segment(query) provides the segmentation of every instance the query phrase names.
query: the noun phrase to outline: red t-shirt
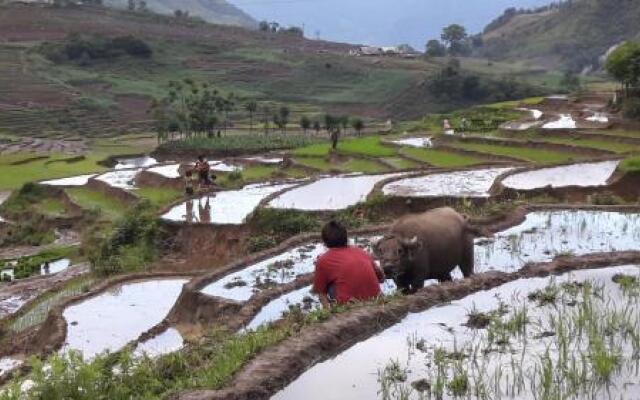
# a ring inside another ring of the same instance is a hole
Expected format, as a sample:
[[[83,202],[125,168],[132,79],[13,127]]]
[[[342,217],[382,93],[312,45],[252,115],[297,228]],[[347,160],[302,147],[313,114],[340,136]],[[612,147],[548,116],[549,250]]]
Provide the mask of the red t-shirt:
[[[336,299],[338,303],[346,303],[352,300],[368,300],[381,294],[379,280],[383,278],[381,271],[376,267],[373,258],[362,249],[355,247],[332,248],[317,259],[313,287],[315,292],[326,294],[329,285],[334,285]]]

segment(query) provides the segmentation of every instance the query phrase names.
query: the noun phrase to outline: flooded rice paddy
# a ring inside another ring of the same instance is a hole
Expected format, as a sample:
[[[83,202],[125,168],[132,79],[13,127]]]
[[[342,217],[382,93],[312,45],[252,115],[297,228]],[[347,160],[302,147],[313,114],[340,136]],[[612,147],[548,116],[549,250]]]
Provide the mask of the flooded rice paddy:
[[[270,302],[262,308],[259,312],[244,329],[249,330],[254,330],[259,327],[270,322],[275,321],[281,318],[284,312],[288,311],[292,307],[300,307],[304,310],[312,310],[320,305],[318,298],[315,294],[311,293],[312,286],[307,286],[288,293]]]
[[[305,211],[315,211],[338,210],[344,209],[364,201],[374,188],[376,184],[384,180],[403,175],[400,173],[395,174],[373,175],[341,176],[322,178],[312,183],[293,189],[282,194],[270,202],[269,206],[273,208],[284,209],[293,209]]]
[[[281,157],[248,157],[244,159],[252,162],[257,162],[263,164],[271,165],[275,165],[283,163],[284,159]]]
[[[587,121],[605,124],[609,122],[609,119],[606,113],[596,112],[591,116],[586,118]]]
[[[155,326],[163,320],[178,298],[186,279],[161,279],[127,283],[119,286],[69,307],[62,313],[67,323],[67,337],[62,352],[72,350],[81,351],[85,358],[91,358],[106,351],[116,351],[137,338],[143,333]]]
[[[152,358],[178,351],[184,347],[184,340],[181,334],[174,328],[169,328],[157,336],[139,344],[133,353],[138,356],[142,356],[145,355]]]
[[[277,255],[271,257],[225,276],[203,288],[200,292],[213,296],[239,301],[248,301],[255,293],[294,281],[297,277],[314,272],[315,259],[327,250],[324,245],[316,242],[296,247]],[[352,239],[351,243],[370,250],[373,243],[378,240],[380,236],[366,236]]]
[[[16,296],[11,296],[4,299],[0,301],[0,319],[5,317],[13,314],[25,305],[29,300],[31,296],[14,295]]]
[[[535,399],[545,392],[544,378],[560,379],[549,383],[560,393],[577,392],[576,398],[629,398],[620,395],[638,393],[638,370],[632,356],[639,349],[623,333],[613,332],[605,343],[597,336],[591,337],[571,321],[581,324],[579,315],[600,312],[613,318],[608,324],[637,330],[640,321],[629,304],[637,304],[637,294],[629,293],[614,281],[614,277],[629,276],[628,280],[636,282],[639,277],[637,265],[596,270],[585,270],[554,277],[518,280],[487,291],[481,291],[445,305],[409,315],[400,323],[367,340],[356,344],[336,357],[316,365],[271,399],[277,400],[310,399],[347,399],[399,398],[401,392],[404,399],[439,398],[502,398]],[[620,367],[615,371],[608,386],[598,379],[597,370],[590,362],[602,348],[620,352]],[[603,329],[597,319],[585,322],[589,329]],[[571,375],[571,368],[576,368],[576,380],[567,379]],[[469,316],[477,316],[475,323]]]
[[[294,184],[252,184],[239,190],[225,191],[201,197],[194,200],[189,200],[176,206],[161,217],[166,220],[177,222],[215,224],[232,224],[236,225],[244,223],[246,219],[265,198],[280,191],[294,186]]]
[[[544,129],[577,129],[577,123],[570,114],[561,114],[559,119],[551,122],[546,123],[541,127]]]
[[[121,169],[132,169],[136,168],[137,169],[150,167],[158,163],[155,158],[146,156],[136,157],[118,159],[114,169],[118,170]]]
[[[606,185],[608,181],[616,170],[620,162],[619,160],[576,164],[542,169],[519,173],[509,176],[503,180],[502,185],[508,188],[519,190],[529,190],[547,187],[549,186],[555,188],[573,186],[587,187],[592,186],[602,186]]]
[[[132,190],[136,189],[135,184],[135,178],[144,168],[136,168],[134,169],[117,169],[97,176],[95,179],[104,182],[110,186],[116,188],[127,190]]]
[[[60,186],[64,187],[79,186],[83,186],[88,183],[89,179],[94,178],[97,174],[88,174],[86,175],[82,175],[64,178],[51,180],[40,182],[42,184],[50,186]]]
[[[410,138],[394,140],[391,142],[399,145],[404,146],[419,148],[429,148],[433,147],[433,143],[432,138],[428,137],[427,138],[421,137],[413,137],[415,138]]]
[[[2,357],[4,358],[0,358],[0,377],[2,377],[13,370],[19,367],[23,364],[23,361],[9,357]]]
[[[492,238],[476,238],[475,255],[476,272],[484,272],[489,270],[516,271],[528,263],[548,262],[560,255],[584,255],[592,253],[637,250],[640,239],[640,214],[581,210],[559,210],[555,211],[538,211],[529,213],[522,224],[498,233]]]
[[[514,169],[512,168],[492,168],[488,169],[461,171],[433,174],[420,177],[409,178],[389,183],[383,187],[383,193],[389,196],[412,197],[438,197],[442,196],[451,197],[490,197],[489,191],[495,180],[501,175]]]
[[[163,165],[149,168],[147,171],[153,173],[154,173],[167,178],[172,179],[180,178],[179,167],[180,169],[180,164],[166,164],[168,165]]]
[[[68,259],[61,259],[48,263],[43,263],[40,267],[39,275],[43,276],[44,275],[56,274],[65,270],[71,265],[71,261]],[[7,268],[5,268],[0,271],[0,280],[14,280],[15,278],[14,268],[10,266]]]

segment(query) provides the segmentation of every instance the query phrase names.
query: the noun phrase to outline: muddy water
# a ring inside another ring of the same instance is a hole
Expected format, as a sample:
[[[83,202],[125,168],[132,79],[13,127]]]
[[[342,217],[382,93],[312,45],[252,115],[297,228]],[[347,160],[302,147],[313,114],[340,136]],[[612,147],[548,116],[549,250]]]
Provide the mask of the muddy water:
[[[319,307],[320,303],[316,295],[311,293],[311,286],[307,286],[284,295],[272,301],[263,307],[260,311],[246,327],[247,330],[252,330],[270,322],[280,319],[285,311],[286,312],[291,307],[299,306],[306,310],[310,310]]]
[[[586,211],[545,211],[529,213],[522,224],[498,233],[492,239],[476,239],[475,254],[476,272],[484,272],[489,270],[512,271],[519,269],[529,262],[547,262],[562,254],[584,255],[590,253],[635,250],[640,250],[640,213],[629,214],[614,212]]]
[[[530,112],[532,117],[536,120],[538,120],[543,116],[543,112],[542,111],[537,109],[523,108],[519,108],[516,110]]]
[[[136,189],[135,184],[135,178],[144,168],[136,168],[134,169],[117,169],[113,171],[108,172],[98,176],[95,179],[102,181],[115,188],[127,190],[131,190]]]
[[[244,160],[256,162],[264,164],[273,165],[281,164],[284,160],[282,157],[249,157]]]
[[[294,281],[299,276],[313,272],[315,261],[319,255],[323,254],[327,250],[322,243],[311,243],[297,247],[247,267],[224,277],[203,288],[201,292],[210,295],[238,301],[245,301],[250,299],[254,294],[263,290]],[[370,250],[372,244],[381,237],[378,236],[356,238],[351,242],[365,249]]]
[[[19,367],[23,364],[23,361],[21,360],[16,359],[8,357],[2,357],[4,358],[0,358],[0,377],[2,377],[13,370]]]
[[[392,182],[384,186],[383,193],[386,195],[405,197],[438,197],[442,196],[461,197],[489,197],[489,191],[495,180],[500,175],[512,170],[514,168],[493,168],[491,169],[485,169],[453,172],[447,173],[427,175],[422,177],[410,178]]]
[[[310,184],[286,192],[270,202],[269,206],[273,208],[284,209],[293,209],[307,211],[339,210],[344,209],[364,201],[377,183],[386,179],[403,175],[396,173],[397,174],[371,175],[345,176],[322,178]]]
[[[540,125],[541,123],[537,121],[533,121],[531,122],[508,122],[502,125],[501,128],[506,130],[517,131],[525,131],[531,129]]]
[[[126,158],[118,159],[114,169],[118,170],[119,169],[145,168],[157,164],[157,160],[151,157],[145,156],[141,157]]]
[[[62,187],[71,186],[83,186],[87,184],[90,179],[96,176],[96,174],[90,174],[86,175],[82,175],[64,178],[52,180],[44,181],[40,183],[42,184],[52,186],[64,186]]]
[[[577,123],[570,114],[561,114],[559,119],[555,121],[549,122],[542,126],[543,129],[577,129]]]
[[[434,348],[443,346],[448,352],[459,351],[487,336],[485,330],[474,330],[462,325],[466,321],[469,311],[473,309],[483,312],[489,312],[498,308],[501,300],[508,304],[522,301],[527,304],[526,296],[536,290],[541,289],[553,282],[588,281],[603,285],[613,298],[621,299],[622,295],[619,288],[611,280],[614,275],[621,273],[639,276],[638,267],[630,266],[596,270],[581,271],[553,278],[541,278],[516,281],[488,291],[481,291],[457,301],[419,313],[411,314],[398,324],[365,341],[358,343],[336,357],[314,366],[286,388],[271,398],[275,400],[293,400],[301,399],[336,400],[340,399],[367,400],[379,398],[378,372],[394,360],[406,374],[405,386],[411,388],[410,384],[420,379],[432,381],[428,365]],[[527,347],[524,353],[522,348],[511,347],[505,352],[496,351],[478,358],[479,366],[472,366],[470,361],[464,360],[462,368],[472,377],[474,370],[481,370],[485,375],[501,369],[503,383],[512,372],[511,361],[517,359],[516,365],[522,365],[523,370],[532,372],[536,356],[542,355],[554,340],[537,337],[546,323],[545,309],[529,302],[527,320],[536,322],[527,333]],[[623,371],[624,379],[616,380],[618,395],[621,389],[628,394],[638,393],[638,371]],[[508,398],[531,399],[528,387],[524,392]],[[408,399],[419,399],[418,393],[414,391]],[[424,343],[423,350],[416,348],[419,342]],[[596,398],[608,398],[604,392]],[[630,386],[620,384],[628,381]],[[450,398],[445,389],[445,398]],[[622,398],[614,395],[610,398]]]
[[[138,345],[134,352],[135,355],[140,356],[146,355],[149,357],[156,357],[181,350],[184,346],[184,340],[180,333],[174,328],[170,328],[162,333]]]
[[[244,223],[245,220],[266,197],[280,191],[294,186],[294,184],[280,184],[276,185],[264,184],[257,184],[253,185],[249,185],[240,190],[219,192],[214,195],[205,196],[198,199],[187,201],[173,208],[168,212],[162,216],[163,219],[176,222],[195,223],[226,224],[232,224],[236,225]]]
[[[71,261],[68,259],[61,259],[49,263],[48,265],[42,264],[40,268],[40,275],[44,275],[55,274],[63,271],[67,269],[71,265]],[[15,278],[14,268],[5,268],[0,271],[0,278],[8,277],[10,280],[14,280]]]
[[[579,186],[583,187],[594,186],[604,186],[617,168],[620,161],[615,160],[601,162],[576,164],[572,165],[542,169],[515,174],[508,177],[502,182],[503,186],[518,190],[530,190],[550,186],[554,188],[573,186]]]
[[[218,161],[212,161],[213,162],[210,162],[212,171],[223,172],[227,172],[242,171],[244,167],[235,165],[228,164],[224,162]]]
[[[596,112],[594,112],[592,116],[586,118],[587,121],[605,124],[609,122],[609,119],[606,113]]]
[[[146,171],[157,174],[170,179],[180,178],[179,167],[180,169],[180,164],[169,164],[167,165],[158,166],[147,169],[149,170]]]
[[[414,137],[416,138],[410,138],[395,140],[391,142],[393,143],[404,146],[419,148],[429,148],[433,147],[432,138],[428,137],[429,138]]]
[[[105,292],[66,309],[63,314],[67,324],[67,336],[62,351],[76,350],[82,352],[86,359],[106,351],[116,351],[162,321],[175,302],[186,279],[161,279],[128,283]]]

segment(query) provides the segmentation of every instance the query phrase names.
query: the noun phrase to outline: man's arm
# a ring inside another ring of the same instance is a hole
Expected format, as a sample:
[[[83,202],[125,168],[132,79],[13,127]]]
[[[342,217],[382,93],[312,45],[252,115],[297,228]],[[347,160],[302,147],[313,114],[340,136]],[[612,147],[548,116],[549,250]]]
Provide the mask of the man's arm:
[[[330,308],[330,303],[327,292],[328,290],[328,277],[326,276],[325,269],[321,267],[320,262],[321,261],[317,261],[315,270],[314,275],[314,280],[312,290],[312,292],[318,295],[320,299],[320,301],[324,308]]]
[[[380,284],[384,282],[386,277],[385,276],[383,269],[379,266],[378,265],[375,260],[371,255],[369,255],[372,267]]]
[[[331,308],[331,303],[326,293],[320,293],[322,294],[318,294],[321,303],[323,307],[324,308],[326,309]]]

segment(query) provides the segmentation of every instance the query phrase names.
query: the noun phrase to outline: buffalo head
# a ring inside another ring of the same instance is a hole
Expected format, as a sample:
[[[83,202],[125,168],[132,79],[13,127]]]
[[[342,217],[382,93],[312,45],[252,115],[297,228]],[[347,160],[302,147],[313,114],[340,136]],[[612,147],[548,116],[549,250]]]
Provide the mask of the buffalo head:
[[[375,257],[379,260],[387,278],[395,279],[404,274],[404,273],[416,259],[423,246],[417,236],[409,239],[393,236],[389,236],[382,239],[375,245],[374,250]]]

